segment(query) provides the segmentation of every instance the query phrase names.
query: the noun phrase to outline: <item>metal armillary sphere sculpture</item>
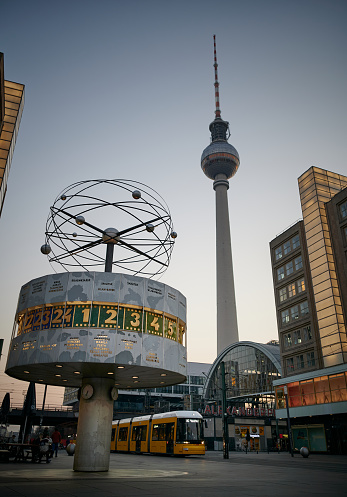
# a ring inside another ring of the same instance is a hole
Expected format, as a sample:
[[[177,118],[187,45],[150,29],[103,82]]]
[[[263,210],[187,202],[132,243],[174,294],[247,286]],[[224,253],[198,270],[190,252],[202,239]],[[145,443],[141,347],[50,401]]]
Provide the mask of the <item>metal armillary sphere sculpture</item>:
[[[101,266],[105,266],[105,272],[112,272],[113,267],[128,272],[152,277],[163,273],[168,267],[177,234],[174,230],[169,210],[164,200],[155,190],[139,182],[121,179],[107,180],[84,180],[73,184],[62,191],[55,200],[47,220],[45,244],[41,246],[41,252],[47,255],[50,263],[58,263],[67,271],[71,268],[81,267],[89,271]],[[115,245],[118,251],[114,255]]]

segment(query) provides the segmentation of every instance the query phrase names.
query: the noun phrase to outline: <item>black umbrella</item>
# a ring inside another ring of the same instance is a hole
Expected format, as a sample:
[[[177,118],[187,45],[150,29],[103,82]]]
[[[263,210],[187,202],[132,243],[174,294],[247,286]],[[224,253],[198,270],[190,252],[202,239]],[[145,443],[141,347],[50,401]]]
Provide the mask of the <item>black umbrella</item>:
[[[6,425],[6,418],[8,413],[10,409],[10,393],[7,392],[4,397],[2,402],[1,409],[1,421],[5,423]]]
[[[22,415],[24,418],[24,426],[21,430],[21,441],[25,441],[26,434],[31,431],[31,419],[36,413],[36,399],[35,382],[30,382],[24,402],[22,413]]]

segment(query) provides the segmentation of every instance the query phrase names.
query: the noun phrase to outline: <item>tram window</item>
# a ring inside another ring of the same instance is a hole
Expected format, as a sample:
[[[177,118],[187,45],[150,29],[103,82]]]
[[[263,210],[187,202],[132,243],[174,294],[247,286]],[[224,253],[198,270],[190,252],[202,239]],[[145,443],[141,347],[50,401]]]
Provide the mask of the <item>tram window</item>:
[[[140,439],[141,441],[145,441],[147,436],[147,426],[142,426],[141,428],[141,432]]]
[[[138,429],[139,427],[137,426],[135,427],[133,427],[132,432],[132,436],[131,440],[134,441],[139,437],[137,437],[138,433]]]
[[[115,434],[116,430],[115,428],[112,428],[111,437],[112,442],[115,438]]]
[[[118,440],[121,441],[127,441],[128,435],[128,427],[121,427],[119,430]]]
[[[132,430],[132,441],[144,441],[146,440],[147,430],[147,426],[134,426]]]
[[[157,441],[160,439],[158,438],[159,432],[159,426],[160,425],[156,424],[154,425],[153,426],[152,435],[152,439],[153,441]]]
[[[165,441],[166,439],[166,423],[163,423],[159,425],[159,440],[161,441]]]
[[[174,441],[174,430],[175,424],[173,423],[167,423],[166,426],[166,440],[170,441]]]
[[[178,419],[176,441],[199,441],[203,439],[203,429],[202,420],[198,419]]]

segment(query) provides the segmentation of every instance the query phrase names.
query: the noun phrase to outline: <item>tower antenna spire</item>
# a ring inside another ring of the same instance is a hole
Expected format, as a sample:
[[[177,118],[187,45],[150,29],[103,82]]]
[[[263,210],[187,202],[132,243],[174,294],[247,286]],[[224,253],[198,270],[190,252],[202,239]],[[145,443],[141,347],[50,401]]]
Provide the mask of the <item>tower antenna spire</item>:
[[[216,35],[213,35],[214,45],[214,66],[215,80],[214,84],[215,88],[215,104],[216,108],[215,113],[216,118],[221,118],[221,114],[219,98],[219,88],[218,73],[218,69],[216,45]]]

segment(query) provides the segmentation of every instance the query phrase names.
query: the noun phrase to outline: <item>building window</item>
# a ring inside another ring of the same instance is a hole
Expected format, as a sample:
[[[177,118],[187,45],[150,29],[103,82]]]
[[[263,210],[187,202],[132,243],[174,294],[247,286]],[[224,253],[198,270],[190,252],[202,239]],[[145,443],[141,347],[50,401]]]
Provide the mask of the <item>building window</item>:
[[[312,338],[311,327],[309,326],[307,326],[303,328],[304,336],[304,340],[307,341],[311,340]]]
[[[307,362],[307,366],[310,367],[316,366],[315,365],[315,361],[314,352],[308,352],[306,355]]]
[[[285,348],[288,348],[292,346],[292,340],[291,333],[288,333],[284,335],[284,344]]]
[[[204,377],[198,376],[189,376],[190,384],[199,385],[204,385]]]
[[[282,386],[281,388],[277,388],[275,389],[276,393],[276,409],[281,409],[286,408],[286,403],[285,399],[284,390]]]
[[[287,298],[287,288],[286,287],[279,290],[279,294],[280,302],[284,302]]]
[[[300,304],[300,313],[302,317],[305,316],[309,314],[308,302],[306,301]]]
[[[295,382],[287,384],[288,392],[289,407],[296,407],[301,406],[301,402],[300,387],[299,382]]]
[[[300,247],[300,242],[299,235],[295,235],[297,236],[293,237],[292,242],[292,246],[293,250],[294,250],[299,247]]]
[[[295,407],[308,405],[323,404],[334,402],[342,402],[347,400],[347,389],[346,382],[347,376],[344,372],[327,376],[321,376],[313,379],[290,383],[287,384],[288,393],[289,407]],[[303,361],[303,356],[296,356],[296,362],[297,368],[301,370],[304,366]],[[276,400],[283,398],[283,386],[276,387]],[[287,373],[292,371],[293,358],[286,359]],[[313,352],[307,355],[307,366],[309,362],[314,357]],[[286,407],[278,402],[276,407],[281,408]]]
[[[341,218],[343,219],[347,217],[347,201],[343,203],[340,206],[340,210]]]
[[[296,357],[297,370],[298,369],[303,369],[304,367],[304,359],[303,355],[300,355]]]
[[[285,310],[284,312],[283,310],[281,314],[282,318],[282,324],[288,324],[289,322],[289,310]]]
[[[282,252],[282,248],[281,246],[275,249],[275,257],[276,261],[281,259],[283,256]]]
[[[303,277],[302,279],[298,280],[297,283],[297,287],[298,293],[304,292],[305,290],[305,281]]]
[[[331,403],[331,396],[328,379],[328,376],[321,376],[323,377],[314,378],[314,385],[316,394],[316,398],[317,404]]]
[[[329,375],[329,379],[332,401],[333,402],[337,402],[346,401],[347,399],[346,378],[343,372],[342,374]]]
[[[302,401],[302,405],[312,405],[316,404],[316,402],[314,390],[314,384],[313,380],[307,380],[305,381],[301,381],[300,384]]]
[[[344,227],[343,229],[344,237],[344,241],[346,245],[347,242],[347,227]]]
[[[291,246],[290,241],[286,241],[288,242],[284,243],[283,247],[284,251],[284,255],[287,255],[291,250]]]
[[[277,269],[277,280],[280,281],[286,276],[287,276],[291,275],[294,271],[294,265],[295,267],[295,271],[297,271],[302,268],[302,260],[301,256],[299,256],[293,261],[289,261],[285,266],[281,266],[281,267]],[[302,281],[304,280],[299,280]]]
[[[294,359],[292,358],[287,358],[286,362],[287,368],[287,373],[293,372],[294,370]]]
[[[296,290],[295,283],[288,285],[288,292],[289,298],[294,297],[296,294]]]
[[[291,320],[293,321],[298,319],[299,317],[299,310],[297,305],[295,306],[290,309],[291,316]]]
[[[189,387],[185,385],[176,385],[174,386],[173,387],[173,393],[176,394],[189,394]]]
[[[294,338],[294,343],[295,345],[300,344],[301,344],[302,340],[301,339],[301,331],[299,330],[295,330],[293,334]]]
[[[297,257],[294,261],[295,265],[296,272],[297,271],[303,267],[302,261],[302,257],[301,256]]]
[[[286,264],[286,274],[287,276],[293,273],[294,269],[293,268],[293,261],[291,261]]]
[[[282,280],[284,277],[284,267],[282,267],[277,270],[277,275],[278,281]]]

